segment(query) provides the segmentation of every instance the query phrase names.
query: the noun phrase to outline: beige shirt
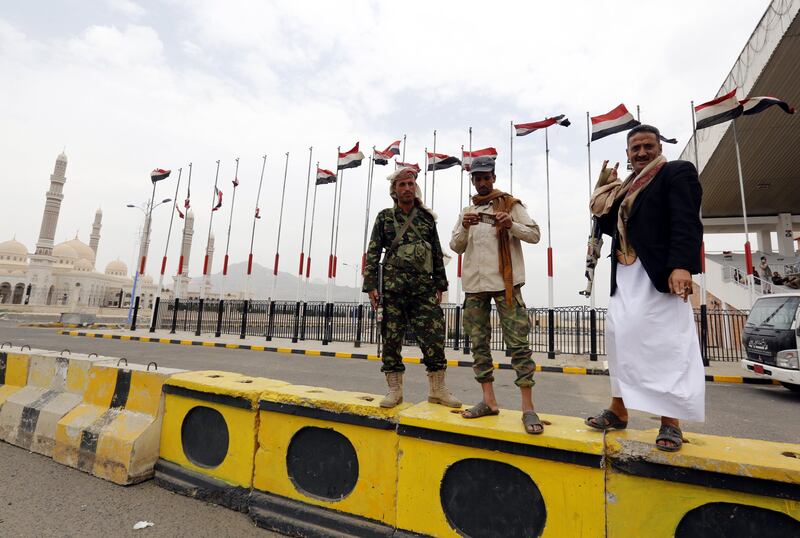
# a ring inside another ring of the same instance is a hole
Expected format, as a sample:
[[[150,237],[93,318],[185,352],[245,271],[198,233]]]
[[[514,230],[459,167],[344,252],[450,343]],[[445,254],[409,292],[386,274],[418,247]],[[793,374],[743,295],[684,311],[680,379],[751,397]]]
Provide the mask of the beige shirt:
[[[486,223],[479,223],[466,229],[462,224],[464,213],[495,213],[492,204],[478,206],[472,205],[463,209],[453,230],[449,247],[458,254],[465,254],[462,266],[462,286],[465,293],[498,292],[505,289],[504,281],[499,269],[499,244],[495,227]],[[514,205],[511,212],[512,226],[505,232],[510,234],[510,249],[513,273],[513,284],[517,286],[525,283],[525,269],[521,241],[534,244],[540,240],[540,231],[538,226],[520,203]]]

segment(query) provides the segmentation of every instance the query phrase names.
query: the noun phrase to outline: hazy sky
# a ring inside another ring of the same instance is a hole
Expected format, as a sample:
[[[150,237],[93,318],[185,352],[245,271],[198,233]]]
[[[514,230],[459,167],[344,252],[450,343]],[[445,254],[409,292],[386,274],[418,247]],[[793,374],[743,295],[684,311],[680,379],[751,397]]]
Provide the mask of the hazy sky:
[[[185,167],[179,200],[184,198],[189,161],[193,162],[192,201],[196,214],[191,274],[201,273],[217,158],[226,202],[213,221],[217,250],[214,272],[221,270],[228,224],[235,157],[240,157],[239,181],[230,249],[231,262],[246,260],[262,154],[268,154],[254,254],[256,262],[271,267],[275,251],[285,153],[290,152],[280,254],[282,271],[297,272],[310,145],[321,167],[334,169],[337,145],[347,150],[358,140],[365,154],[407,134],[406,161],[421,163],[437,129],[437,152],[458,155],[473,127],[473,148],[498,148],[498,188],[509,188],[509,121],[528,122],[566,113],[574,125],[550,128],[551,215],[557,304],[582,304],[576,292],[584,287],[583,264],[588,226],[587,199],[586,111],[598,116],[624,102],[632,112],[640,104],[642,118],[681,142],[664,148],[669,159],[677,157],[691,134],[690,102],[713,98],[766,8],[769,1],[644,2],[638,1],[515,2],[360,2],[165,0],[161,1],[103,0],[33,0],[0,4],[0,101],[3,204],[0,241],[15,237],[34,250],[53,161],[65,146],[69,160],[56,242],[78,236],[87,243],[95,209],[105,211],[97,268],[118,257],[132,264],[142,213],[124,206],[150,199],[149,171],[156,167],[174,169],[173,177],[159,184],[157,198],[173,197],[178,168]],[[523,200],[544,233],[540,245],[525,245],[527,278],[525,297],[530,306],[546,305],[546,206],[543,132],[514,139],[514,194]],[[344,172],[339,262],[360,263],[368,166]],[[436,173],[435,203],[442,243],[446,246],[460,206],[458,168]],[[329,248],[333,184],[318,189],[312,277],[324,278]],[[169,204],[156,209],[148,272],[155,274],[165,247]],[[618,134],[592,144],[592,166],[596,172],[603,159],[624,161],[624,135]],[[391,202],[385,177],[392,167],[376,167],[371,215]],[[175,219],[167,272],[175,273],[181,221]],[[742,238],[730,236],[707,239],[707,249],[739,248]],[[608,293],[608,261],[598,269],[598,304],[605,304]],[[354,269],[339,266],[339,282],[352,285]],[[455,291],[455,262],[447,268]]]

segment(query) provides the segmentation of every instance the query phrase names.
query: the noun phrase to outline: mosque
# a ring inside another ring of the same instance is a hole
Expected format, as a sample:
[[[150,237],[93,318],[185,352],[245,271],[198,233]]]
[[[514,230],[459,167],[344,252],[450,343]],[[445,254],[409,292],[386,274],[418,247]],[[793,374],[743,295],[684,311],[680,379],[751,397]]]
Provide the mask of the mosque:
[[[56,159],[54,170],[50,177],[50,188],[47,192],[39,236],[34,252],[30,253],[27,247],[14,238],[0,243],[0,305],[25,304],[36,306],[63,306],[74,308],[124,307],[130,304],[134,280],[128,274],[128,266],[119,259],[109,262],[101,273],[96,267],[96,259],[101,237],[102,212],[99,208],[95,214],[88,245],[78,238],[55,244],[54,240],[62,202],[64,197],[63,190],[66,179],[67,155],[62,152]],[[151,303],[156,290],[151,276],[145,276],[137,283],[145,304]]]

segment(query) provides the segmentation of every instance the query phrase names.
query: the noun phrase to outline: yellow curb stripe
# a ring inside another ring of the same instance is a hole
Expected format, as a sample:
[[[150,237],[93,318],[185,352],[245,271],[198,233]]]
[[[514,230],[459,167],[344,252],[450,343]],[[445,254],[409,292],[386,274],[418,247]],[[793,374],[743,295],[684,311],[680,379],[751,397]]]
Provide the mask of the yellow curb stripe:
[[[537,372],[541,372],[542,370],[542,366],[538,364],[537,363],[535,371]]]
[[[130,341],[131,340],[131,336],[129,335],[121,335],[120,340],[126,341]]]
[[[373,354],[368,354],[367,358],[368,360],[379,361],[381,360],[381,357]]]
[[[572,374],[580,374],[585,375],[587,372],[586,368],[578,367],[563,367],[563,373]]]
[[[250,349],[254,351],[264,351],[265,347],[264,346],[252,345]]]
[[[317,350],[305,350],[304,354],[307,355],[320,356],[321,354],[321,352]]]
[[[409,357],[402,360],[404,361],[402,362],[414,364],[419,364],[421,363],[421,359],[417,357]]]
[[[113,335],[111,334],[104,334],[103,337],[103,339],[112,339],[113,337]]]
[[[728,376],[714,375],[713,378],[715,382],[739,383],[743,383],[743,378],[740,376]]]
[[[337,358],[352,358],[352,353],[339,352],[335,352],[335,355],[333,355]]]
[[[231,349],[237,349],[241,346],[239,344],[231,343],[227,343],[225,346],[226,348]]]
[[[171,343],[171,340],[168,338],[160,338],[158,341],[158,342],[163,344],[167,344]]]
[[[192,341],[190,340],[181,340],[180,343],[180,345],[187,345],[191,346],[192,345]]]
[[[276,351],[280,353],[291,353],[293,349],[289,348],[277,348],[277,350]]]
[[[458,366],[458,362],[457,360],[449,359],[447,361],[447,366]]]
[[[202,346],[205,347],[214,347],[215,345],[215,343],[213,342],[202,342]]]

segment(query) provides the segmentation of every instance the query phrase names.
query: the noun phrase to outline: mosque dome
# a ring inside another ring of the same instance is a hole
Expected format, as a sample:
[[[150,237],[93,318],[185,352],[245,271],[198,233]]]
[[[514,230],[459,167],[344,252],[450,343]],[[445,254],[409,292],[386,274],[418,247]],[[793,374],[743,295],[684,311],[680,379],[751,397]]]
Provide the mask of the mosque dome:
[[[92,263],[88,260],[82,258],[77,260],[74,264],[74,269],[78,271],[86,272],[90,272],[94,269]]]
[[[62,245],[66,245],[72,248],[76,253],[78,258],[87,260],[92,263],[92,266],[94,266],[95,256],[94,252],[89,245],[85,244],[76,237],[73,239],[60,244]]]
[[[119,259],[117,259],[108,263],[105,269],[105,274],[115,276],[127,276],[128,269],[126,264]]]
[[[28,252],[26,247],[21,243],[13,239],[11,240],[0,243],[0,264],[23,264],[27,262]]]
[[[153,284],[153,277],[149,275],[146,275],[142,277],[143,284],[144,284],[148,285]]]
[[[65,263],[72,264],[79,258],[77,252],[69,244],[65,243],[60,243],[53,248],[52,252],[52,256],[58,259],[61,264]]]

